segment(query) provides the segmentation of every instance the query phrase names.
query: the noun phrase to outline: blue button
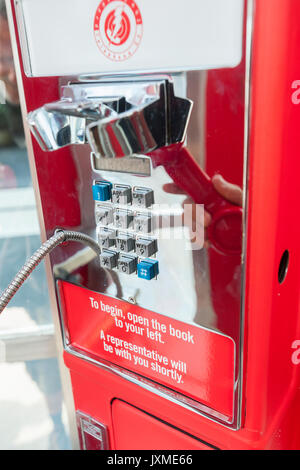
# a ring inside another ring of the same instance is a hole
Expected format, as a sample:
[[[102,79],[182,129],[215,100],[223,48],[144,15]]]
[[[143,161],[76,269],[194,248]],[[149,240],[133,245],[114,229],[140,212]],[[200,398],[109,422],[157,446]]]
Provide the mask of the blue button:
[[[138,263],[137,267],[138,273],[138,277],[143,279],[150,280],[157,276],[159,272],[158,265],[158,261],[150,259],[145,259]]]
[[[96,201],[106,201],[111,199],[111,194],[112,184],[108,182],[102,181],[100,182],[96,181],[93,186],[92,188],[93,194],[93,199]]]

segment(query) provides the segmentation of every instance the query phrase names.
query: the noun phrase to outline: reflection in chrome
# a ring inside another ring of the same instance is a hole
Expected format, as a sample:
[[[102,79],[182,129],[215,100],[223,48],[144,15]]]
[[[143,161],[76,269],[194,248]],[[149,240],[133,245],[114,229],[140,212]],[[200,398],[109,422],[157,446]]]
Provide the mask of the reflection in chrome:
[[[155,79],[139,79],[134,82],[123,80],[114,83],[102,81],[94,83],[71,83],[66,86],[62,87],[62,99],[57,102],[47,104],[29,114],[28,119],[32,131],[44,151],[52,151],[71,144],[84,144],[89,142],[97,157],[127,157],[137,154],[145,154],[158,148],[183,141],[190,114],[192,104],[191,100],[180,98],[175,96],[172,82],[165,78]]]
[[[91,157],[93,170],[99,179],[103,178],[113,184],[148,187],[155,191],[155,203],[160,204],[177,204],[181,209],[186,195],[166,192],[164,187],[172,181],[165,167],[157,158],[141,156],[135,157],[132,153],[146,153],[163,145],[183,141],[192,103],[185,99],[174,98],[173,84],[164,77],[153,80],[131,77],[130,82],[116,76],[114,80],[70,83],[62,89],[62,100],[42,108],[45,113],[56,114],[57,125],[67,119],[66,126],[71,125],[70,137],[74,136],[75,143],[86,143],[88,137],[93,149]],[[51,259],[56,279],[62,279],[118,299],[132,302],[144,308],[169,317],[229,335],[236,344],[236,369],[233,403],[233,416],[231,420],[189,398],[165,389],[160,385],[110,364],[105,364],[74,350],[66,329],[67,321],[62,321],[67,351],[121,376],[149,390],[218,422],[236,429],[240,426],[238,396],[240,381],[240,314],[241,300],[240,273],[240,256],[236,269],[229,269],[225,257],[216,256],[212,249],[185,250],[185,241],[177,239],[177,232],[185,227],[175,221],[167,231],[174,234],[174,240],[165,237],[165,228],[159,224],[160,235],[157,259],[160,264],[159,284],[151,282],[145,286],[145,280],[116,270],[104,268],[99,269],[98,259],[88,262],[88,278],[78,273],[67,272],[61,265],[61,257]],[[206,124],[210,109],[207,101],[206,72],[195,74],[188,74],[186,86],[178,87],[175,76],[173,76],[177,96],[186,96],[186,90],[195,103],[195,111],[188,131],[189,147],[194,147],[198,163],[205,169],[212,159],[216,169],[223,156],[230,153],[230,138],[219,155],[213,155],[207,151],[207,142],[217,142],[224,135],[223,122],[216,113],[214,132],[208,135]],[[90,191],[86,191],[86,180],[92,182],[95,177],[89,167],[89,147],[82,145],[72,147],[72,157],[82,185],[79,195],[75,191],[71,194],[80,201],[80,213],[83,218],[83,229],[95,238],[95,226],[90,223],[94,216],[94,207],[91,203]],[[226,96],[218,93],[218,83],[213,82],[213,95],[226,117]],[[242,87],[231,86],[228,90],[240,104],[244,102],[244,92]],[[238,146],[239,162],[242,166],[243,143]],[[59,156],[53,155],[54,162],[58,165]],[[241,72],[237,69],[232,72],[234,76]],[[171,162],[181,164],[180,159]],[[124,158],[103,158],[124,156]],[[141,163],[137,172],[137,162]],[[181,167],[178,174],[182,175]]]

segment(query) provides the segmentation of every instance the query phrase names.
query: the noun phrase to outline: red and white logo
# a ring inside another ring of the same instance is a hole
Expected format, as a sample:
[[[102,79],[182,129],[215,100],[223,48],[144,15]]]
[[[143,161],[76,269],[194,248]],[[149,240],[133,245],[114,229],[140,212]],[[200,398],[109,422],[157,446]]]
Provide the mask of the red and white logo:
[[[109,59],[115,61],[121,61],[129,59],[136,51],[141,43],[143,31],[143,25],[140,11],[134,0],[102,0],[97,9],[94,20],[94,31],[97,44],[101,52]]]

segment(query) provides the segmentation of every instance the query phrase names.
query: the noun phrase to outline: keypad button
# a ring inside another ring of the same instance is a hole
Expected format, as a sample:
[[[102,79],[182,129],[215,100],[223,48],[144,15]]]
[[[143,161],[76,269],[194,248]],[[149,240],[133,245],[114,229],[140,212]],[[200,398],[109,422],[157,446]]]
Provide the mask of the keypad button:
[[[123,233],[119,233],[116,240],[116,245],[118,250],[125,252],[129,252],[133,250],[134,250],[135,245],[135,241],[134,237],[128,234]]]
[[[154,203],[154,192],[151,188],[120,183],[113,184],[108,181],[102,180],[94,180],[93,187],[93,197],[95,201],[95,217],[97,225],[97,232],[98,242],[102,252],[100,258],[101,266],[111,269],[117,267],[120,272],[131,274],[137,271],[138,261],[142,262],[151,258],[158,250],[158,245],[157,241],[154,237],[155,223],[155,218],[151,207]],[[145,279],[152,279],[154,275],[158,272],[158,265],[153,266],[149,261],[146,268],[142,266]],[[148,268],[149,274],[145,274]],[[124,206],[132,205],[130,208]],[[143,277],[142,273],[139,277]]]
[[[150,280],[154,278],[158,275],[159,271],[158,262],[157,260],[145,259],[138,263],[137,267],[138,277],[143,279]]]
[[[116,242],[116,231],[111,229],[108,229],[104,227],[104,228],[101,229],[98,235],[98,240],[100,247],[105,248],[109,248],[115,246]]]
[[[106,225],[113,223],[113,211],[112,207],[108,206],[104,206],[97,204],[96,207],[95,214],[96,222],[97,224]]]
[[[125,229],[130,228],[131,225],[133,220],[133,214],[125,210],[115,210],[114,213],[114,225],[118,228],[120,228]]]
[[[136,272],[137,266],[137,259],[136,257],[132,257],[125,255],[120,255],[119,259],[118,260],[118,270],[123,273],[127,274],[131,274]]]
[[[153,229],[152,224],[153,226],[153,220],[151,216],[146,214],[137,214],[134,219],[134,229],[136,232],[143,233],[150,233]]]
[[[115,252],[107,250],[103,250],[101,254],[100,255],[100,265],[105,268],[110,269],[112,269],[116,267],[117,266],[118,258],[118,254]]]
[[[157,240],[151,239],[138,238],[136,242],[136,253],[138,256],[145,257],[149,257],[156,253],[157,251]]]
[[[127,205],[132,203],[132,196],[131,187],[126,185],[121,185],[117,184],[119,185],[114,185],[112,191],[112,202],[115,204]]]
[[[153,190],[149,188],[135,187],[132,194],[133,200],[133,204],[139,207],[147,208],[154,204],[154,194]]]
[[[95,181],[92,187],[93,197],[94,201],[107,201],[111,199],[111,194],[112,184],[108,182],[102,181]]]

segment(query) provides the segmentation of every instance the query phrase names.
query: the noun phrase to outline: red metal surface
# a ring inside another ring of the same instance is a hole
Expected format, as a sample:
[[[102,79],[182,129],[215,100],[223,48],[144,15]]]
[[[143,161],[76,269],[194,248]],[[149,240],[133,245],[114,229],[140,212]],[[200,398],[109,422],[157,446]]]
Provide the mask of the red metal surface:
[[[291,84],[300,74],[300,52],[298,47],[300,38],[300,3],[294,0],[285,1],[256,1],[253,53],[249,177],[249,211],[247,276],[245,289],[248,336],[246,376],[246,390],[247,409],[245,425],[263,437],[260,446],[290,448],[296,437],[283,423],[287,416],[293,413],[293,404],[299,385],[299,368],[291,361],[291,343],[300,336],[299,313],[300,257],[299,244],[300,227],[299,220],[295,216],[299,202],[298,177],[300,168],[299,141],[300,109],[293,104]],[[283,284],[278,283],[278,269],[281,256],[287,248],[291,255],[287,277]]]
[[[116,449],[123,450],[157,450],[161,449],[168,450],[213,450],[209,446],[191,437],[143,412],[142,411],[119,400],[114,400],[112,404],[112,411],[113,431]]]
[[[103,359],[147,377],[174,390],[182,393],[221,413],[227,422],[232,418],[235,374],[235,346],[233,340],[227,337],[200,327],[193,326],[146,310],[138,306],[91,291],[66,282],[58,281],[58,285],[65,324],[67,329],[70,345],[85,353],[92,355],[96,360]]]

